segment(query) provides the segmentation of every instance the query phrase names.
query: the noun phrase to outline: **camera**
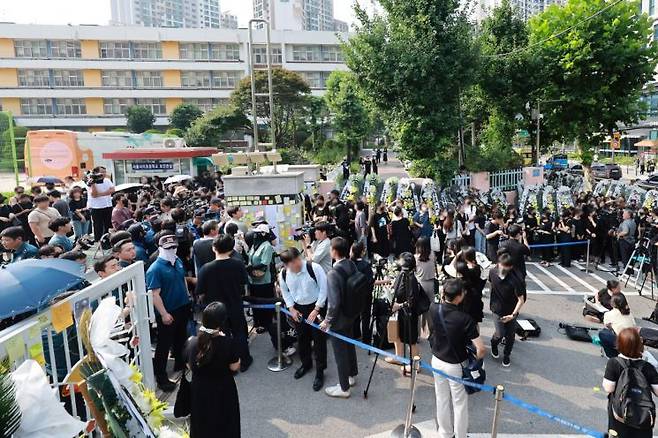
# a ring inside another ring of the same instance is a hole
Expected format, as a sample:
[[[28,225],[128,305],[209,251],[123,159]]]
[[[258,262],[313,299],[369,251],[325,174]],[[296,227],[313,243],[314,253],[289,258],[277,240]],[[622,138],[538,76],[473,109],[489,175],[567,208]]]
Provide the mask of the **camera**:
[[[302,226],[295,229],[295,233],[293,236],[294,241],[302,241],[306,235],[310,236],[313,241],[316,228],[313,224],[307,223]]]
[[[90,249],[95,244],[94,239],[90,236],[82,236],[77,240],[77,244],[82,250],[86,251]]]
[[[101,184],[104,182],[104,178],[103,174],[97,173],[92,173],[88,175],[87,182],[89,184]]]

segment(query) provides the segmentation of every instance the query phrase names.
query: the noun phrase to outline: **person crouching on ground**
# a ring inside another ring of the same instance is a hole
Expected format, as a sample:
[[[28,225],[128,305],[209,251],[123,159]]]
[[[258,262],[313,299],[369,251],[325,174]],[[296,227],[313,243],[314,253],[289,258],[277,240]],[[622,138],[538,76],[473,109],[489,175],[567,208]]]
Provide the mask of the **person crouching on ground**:
[[[294,374],[294,379],[299,379],[314,367],[312,357],[315,356],[316,372],[312,390],[318,391],[322,388],[324,380],[324,374],[327,364],[326,334],[304,323],[304,319],[310,323],[316,323],[326,314],[327,284],[326,274],[319,264],[311,262],[304,262],[299,251],[295,248],[291,248],[282,252],[279,256],[285,267],[279,274],[279,282],[281,293],[287,307],[292,315],[292,319],[296,324],[296,329],[298,336],[298,349],[301,365]]]
[[[479,334],[476,322],[467,314],[458,309],[465,296],[465,288],[463,283],[459,278],[446,281],[443,290],[443,304],[433,304],[429,311],[430,315],[433,335],[431,340],[432,354],[432,367],[458,378],[462,378],[462,364],[468,359],[467,348],[472,342],[476,349],[476,355],[480,360],[485,354],[484,344]],[[449,380],[435,373],[434,375],[438,432],[438,438],[466,438],[468,426],[468,396],[463,384]]]

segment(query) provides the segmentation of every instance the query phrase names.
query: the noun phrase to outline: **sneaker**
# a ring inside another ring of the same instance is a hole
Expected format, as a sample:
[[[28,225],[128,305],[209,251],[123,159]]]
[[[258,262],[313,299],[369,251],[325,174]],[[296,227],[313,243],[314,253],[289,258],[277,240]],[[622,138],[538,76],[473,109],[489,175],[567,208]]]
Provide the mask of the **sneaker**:
[[[491,355],[494,359],[498,359],[500,357],[499,354],[498,345],[491,344]]]
[[[347,391],[343,391],[339,383],[337,385],[325,388],[325,392],[328,396],[332,397],[341,398],[348,398],[350,397],[350,393],[349,388]]]
[[[294,346],[290,346],[283,351],[283,355],[290,357],[296,353],[296,349]]]
[[[356,384],[356,377],[354,377],[350,376],[348,379],[349,385],[350,387],[354,387]]]
[[[503,367],[510,367],[511,363],[510,357],[508,356],[504,356],[503,361],[502,360]]]

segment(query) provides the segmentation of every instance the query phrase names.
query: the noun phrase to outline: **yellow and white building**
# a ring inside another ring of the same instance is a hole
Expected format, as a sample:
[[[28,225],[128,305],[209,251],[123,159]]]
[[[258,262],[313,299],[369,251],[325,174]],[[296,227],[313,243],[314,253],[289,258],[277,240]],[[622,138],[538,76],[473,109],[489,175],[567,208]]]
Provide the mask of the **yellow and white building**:
[[[130,105],[138,104],[150,107],[156,117],[156,126],[168,126],[168,114],[181,102],[191,102],[206,110],[226,101],[240,80],[248,74],[248,34],[246,29],[198,29],[97,26],[29,25],[2,23],[0,27],[0,108],[13,112],[18,124],[31,128],[62,128],[74,130],[97,131],[125,126],[124,110]],[[326,80],[333,70],[346,70],[339,45],[341,36],[333,32],[303,31],[272,31],[273,64],[299,73],[308,81],[314,95],[324,94]],[[254,31],[254,62],[262,67],[266,64],[265,31]]]

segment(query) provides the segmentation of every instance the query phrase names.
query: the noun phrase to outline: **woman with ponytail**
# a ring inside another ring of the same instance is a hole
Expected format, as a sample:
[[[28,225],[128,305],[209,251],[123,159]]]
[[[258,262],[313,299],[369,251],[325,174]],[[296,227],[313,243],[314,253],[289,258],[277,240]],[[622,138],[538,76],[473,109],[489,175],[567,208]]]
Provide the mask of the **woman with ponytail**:
[[[191,339],[188,351],[188,364],[192,371],[191,392],[190,438],[206,438],[217,437],[220,430],[223,438],[240,438],[240,415],[237,389],[233,376],[240,368],[239,350],[230,336],[226,331],[227,317],[226,307],[221,302],[212,302],[204,309],[202,317],[202,325],[199,329],[198,336]]]

